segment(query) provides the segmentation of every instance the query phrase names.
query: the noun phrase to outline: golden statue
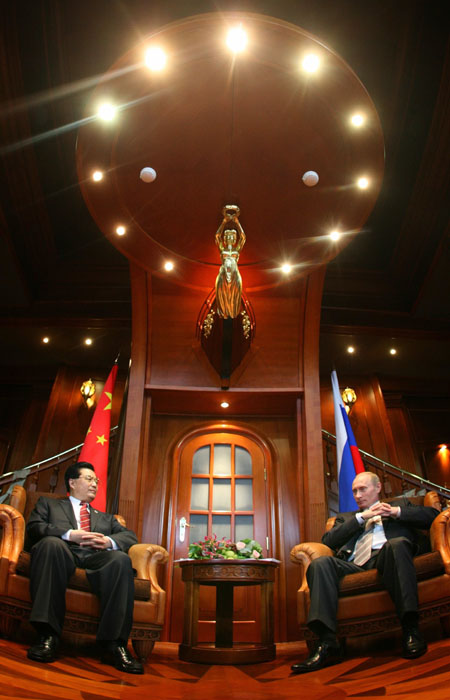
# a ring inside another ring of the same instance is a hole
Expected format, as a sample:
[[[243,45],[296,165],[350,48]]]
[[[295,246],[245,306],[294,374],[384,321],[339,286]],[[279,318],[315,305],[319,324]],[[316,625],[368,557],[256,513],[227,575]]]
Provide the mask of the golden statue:
[[[222,263],[215,283],[217,312],[222,318],[235,318],[240,314],[242,287],[242,279],[238,267],[239,255],[246,241],[246,237],[238,218],[241,212],[237,205],[227,205],[222,209],[223,219],[215,235],[215,242],[220,251]],[[234,223],[235,229],[227,228]]]

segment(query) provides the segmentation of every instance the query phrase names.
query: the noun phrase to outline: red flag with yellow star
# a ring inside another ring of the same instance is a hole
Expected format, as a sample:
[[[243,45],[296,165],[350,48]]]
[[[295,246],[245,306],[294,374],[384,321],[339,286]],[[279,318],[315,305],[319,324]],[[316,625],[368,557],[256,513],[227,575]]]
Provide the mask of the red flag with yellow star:
[[[100,481],[97,494],[91,505],[104,513],[106,506],[108,461],[110,433],[112,398],[118,367],[116,362],[109,374],[89,427],[78,461],[85,461],[91,463],[94,467],[96,474]]]

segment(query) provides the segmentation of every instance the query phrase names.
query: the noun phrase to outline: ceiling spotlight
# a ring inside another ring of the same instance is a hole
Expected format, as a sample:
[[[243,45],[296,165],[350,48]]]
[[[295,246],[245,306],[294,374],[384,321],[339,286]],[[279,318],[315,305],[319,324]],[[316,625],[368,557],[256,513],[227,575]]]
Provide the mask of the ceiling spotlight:
[[[164,269],[169,272],[173,270],[174,268],[174,263],[170,261],[166,261],[164,265]]]
[[[159,47],[151,47],[146,51],[145,58],[145,62],[147,66],[150,70],[155,72],[163,70],[166,65],[167,57],[164,51]]]
[[[98,182],[102,180],[103,178],[103,174],[101,171],[95,170],[92,175],[92,179],[96,182]]]
[[[100,106],[97,114],[102,120],[106,121],[110,121],[115,118],[116,111],[116,107],[109,103],[105,103]]]
[[[222,401],[224,402],[221,402],[220,406],[223,408],[227,408],[229,407],[229,403],[226,401]]]
[[[84,344],[88,346],[92,345],[93,341],[91,338],[87,337],[86,339],[85,337]]]
[[[316,186],[319,180],[319,176],[317,172],[313,171],[308,171],[303,174],[302,179],[303,182],[306,186],[311,187]]]
[[[353,346],[349,346],[347,347],[347,351],[349,354],[353,354],[355,352],[355,348]]]
[[[120,236],[123,236],[126,232],[126,230],[124,226],[122,225],[118,225],[116,229],[116,234]]]
[[[351,124],[356,127],[361,127],[364,123],[365,119],[363,115],[359,113],[353,114],[350,120]]]
[[[146,167],[142,168],[140,172],[140,178],[143,182],[148,183],[152,182],[156,179],[157,175],[157,174],[154,168],[146,166]]]
[[[391,355],[395,355],[397,354],[397,350],[394,348],[390,348],[389,352]]]
[[[303,69],[307,72],[312,73],[316,72],[318,70],[320,63],[319,57],[315,54],[308,54],[303,58],[302,65]]]
[[[234,53],[239,53],[243,51],[246,47],[248,39],[247,34],[244,30],[241,24],[229,30],[226,41],[228,48]]]
[[[333,241],[336,241],[340,239],[341,235],[337,230],[333,231],[329,234],[329,238]]]
[[[361,189],[367,189],[367,188],[369,185],[369,181],[367,177],[360,177],[357,181],[357,186]]]
[[[42,338],[42,342],[45,344],[48,344],[50,340],[48,336]]]
[[[288,274],[291,272],[292,268],[292,266],[288,263],[286,263],[282,265],[281,269],[284,274]]]

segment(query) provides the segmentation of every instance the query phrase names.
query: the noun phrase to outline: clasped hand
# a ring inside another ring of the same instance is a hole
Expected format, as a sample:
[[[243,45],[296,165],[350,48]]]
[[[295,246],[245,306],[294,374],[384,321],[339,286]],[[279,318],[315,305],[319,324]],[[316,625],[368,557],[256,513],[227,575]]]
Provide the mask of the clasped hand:
[[[81,546],[88,546],[95,549],[103,550],[111,547],[111,542],[109,538],[101,533],[95,532],[90,532],[80,529],[70,531],[70,541],[75,542]]]
[[[361,516],[365,521],[372,517],[377,516],[398,518],[401,509],[397,506],[393,506],[388,503],[382,502],[378,502],[367,509],[361,512]]]

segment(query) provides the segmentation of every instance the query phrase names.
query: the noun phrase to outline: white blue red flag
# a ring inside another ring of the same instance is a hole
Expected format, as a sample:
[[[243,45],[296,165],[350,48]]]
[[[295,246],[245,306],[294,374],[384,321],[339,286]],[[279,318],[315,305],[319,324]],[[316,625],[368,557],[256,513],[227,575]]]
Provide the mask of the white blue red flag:
[[[332,371],[331,376],[333,395],[335,417],[336,439],[337,463],[339,495],[339,512],[347,512],[359,509],[354,499],[352,491],[352,483],[357,473],[364,472],[365,470],[341,396],[336,371]]]

